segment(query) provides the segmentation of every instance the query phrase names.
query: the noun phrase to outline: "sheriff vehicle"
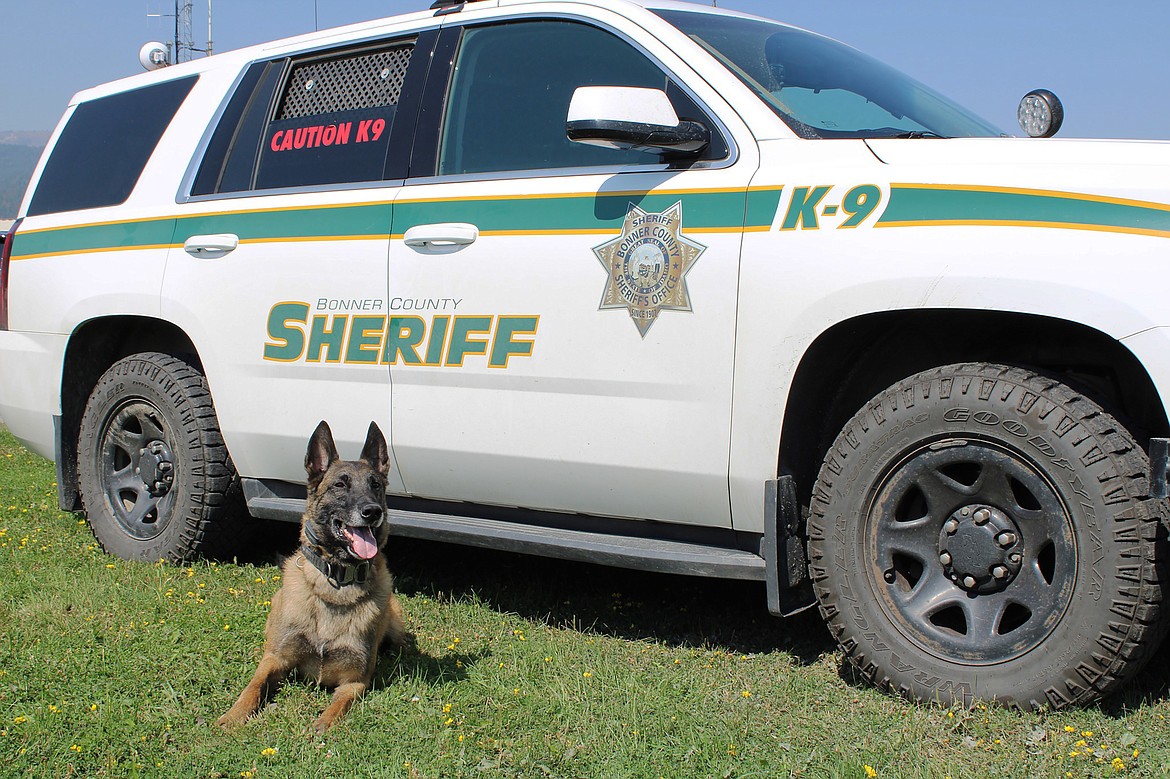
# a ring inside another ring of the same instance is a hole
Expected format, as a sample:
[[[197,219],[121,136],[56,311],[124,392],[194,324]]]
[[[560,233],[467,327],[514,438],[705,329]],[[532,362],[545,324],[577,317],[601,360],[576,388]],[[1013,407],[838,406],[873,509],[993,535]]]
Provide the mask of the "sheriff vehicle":
[[[276,42],[156,70],[77,94],[37,166],[0,264],[0,418],[28,447],[57,461],[60,506],[84,514],[109,553],[143,561],[229,554],[255,517],[297,520],[304,504],[303,450],[318,420],[329,420],[344,456],[356,453],[371,418],[388,434],[394,533],[680,574],[760,580],[771,613],[790,614],[815,602],[847,657],[875,684],[922,701],[995,700],[1021,708],[1083,704],[1113,691],[1141,667],[1163,638],[1170,336],[1164,284],[1170,243],[1170,145],[1013,138],[915,81],[839,43],[774,21],[668,0],[440,0],[431,10]],[[1024,105],[1031,122],[1054,117],[1043,93]]]

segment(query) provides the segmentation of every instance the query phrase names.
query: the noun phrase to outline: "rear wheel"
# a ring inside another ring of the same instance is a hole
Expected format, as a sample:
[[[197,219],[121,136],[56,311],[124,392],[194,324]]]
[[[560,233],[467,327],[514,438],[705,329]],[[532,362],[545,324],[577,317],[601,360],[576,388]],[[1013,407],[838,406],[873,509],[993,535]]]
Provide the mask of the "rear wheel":
[[[126,559],[188,561],[200,556],[225,557],[237,551],[250,523],[243,505],[235,471],[219,431],[212,400],[202,373],[192,364],[170,354],[144,353],[126,357],[110,367],[97,383],[86,404],[81,423],[78,450],[78,473],[87,516],[96,539],[107,552]]]
[[[986,698],[1030,708],[1088,702],[1115,689],[1141,666],[1161,638],[1161,564],[1157,530],[1167,502],[1148,498],[1148,459],[1129,433],[1097,405],[1059,382],[1016,368],[984,364],[950,366],[915,375],[879,394],[846,425],[825,458],[814,493],[809,524],[811,570],[822,614],[851,662],[875,683],[921,701],[962,702]]]

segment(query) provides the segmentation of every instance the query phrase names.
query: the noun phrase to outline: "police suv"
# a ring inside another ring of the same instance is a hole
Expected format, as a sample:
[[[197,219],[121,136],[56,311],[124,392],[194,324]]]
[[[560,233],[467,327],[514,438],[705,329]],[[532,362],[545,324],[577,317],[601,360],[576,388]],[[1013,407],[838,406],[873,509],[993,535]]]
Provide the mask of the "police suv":
[[[993,699],[1022,708],[1086,703],[1114,690],[1140,668],[1163,637],[1170,323],[1162,282],[1170,240],[1170,145],[1012,138],[919,83],[835,41],[760,18],[668,0],[439,0],[431,10],[276,42],[165,68],[78,93],[38,165],[0,263],[0,417],[16,437],[57,463],[61,507],[84,512],[104,549],[144,561],[230,554],[254,517],[297,520],[304,504],[303,447],[319,419],[330,421],[344,456],[356,453],[371,418],[385,430],[392,450],[391,519],[394,533],[665,572],[762,581],[771,613],[790,614],[815,602],[849,660],[877,685],[923,701]],[[1032,118],[1046,118],[1050,103],[1032,98]]]

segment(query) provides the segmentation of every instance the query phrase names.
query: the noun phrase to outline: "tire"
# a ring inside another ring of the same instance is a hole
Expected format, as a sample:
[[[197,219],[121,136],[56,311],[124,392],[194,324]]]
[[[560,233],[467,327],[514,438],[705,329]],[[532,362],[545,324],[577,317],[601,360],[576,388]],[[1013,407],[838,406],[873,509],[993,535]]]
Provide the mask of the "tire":
[[[236,473],[219,430],[212,401],[204,376],[193,364],[168,354],[149,352],[129,356],[113,364],[96,383],[83,412],[78,442],[78,473],[83,500],[91,530],[105,552],[130,560],[185,562],[201,557],[227,558],[244,542],[250,522],[244,507]]]
[[[918,701],[968,705],[982,699],[1028,709],[1086,704],[1117,689],[1143,665],[1161,640],[1165,622],[1160,615],[1164,561],[1158,531],[1168,503],[1148,497],[1149,460],[1130,434],[1097,404],[1057,381],[1018,368],[979,364],[948,366],[914,375],[879,394],[847,423],[824,459],[811,502],[809,525],[810,570],[822,615],[849,661],[873,684]]]

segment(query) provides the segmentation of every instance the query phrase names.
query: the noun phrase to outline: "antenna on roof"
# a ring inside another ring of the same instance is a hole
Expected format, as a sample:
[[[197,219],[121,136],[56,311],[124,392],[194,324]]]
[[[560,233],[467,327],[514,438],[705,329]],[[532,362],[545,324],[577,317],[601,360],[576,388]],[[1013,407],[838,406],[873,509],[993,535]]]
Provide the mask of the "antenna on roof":
[[[192,20],[194,0],[174,0],[174,14],[147,13],[147,18],[160,18],[169,17],[174,19],[174,34],[173,41],[166,45],[168,55],[162,63],[155,62],[154,67],[190,60],[194,53],[204,53],[209,56],[213,53],[212,38],[212,0],[208,0],[207,17],[208,21],[207,48],[199,48],[195,46]]]

